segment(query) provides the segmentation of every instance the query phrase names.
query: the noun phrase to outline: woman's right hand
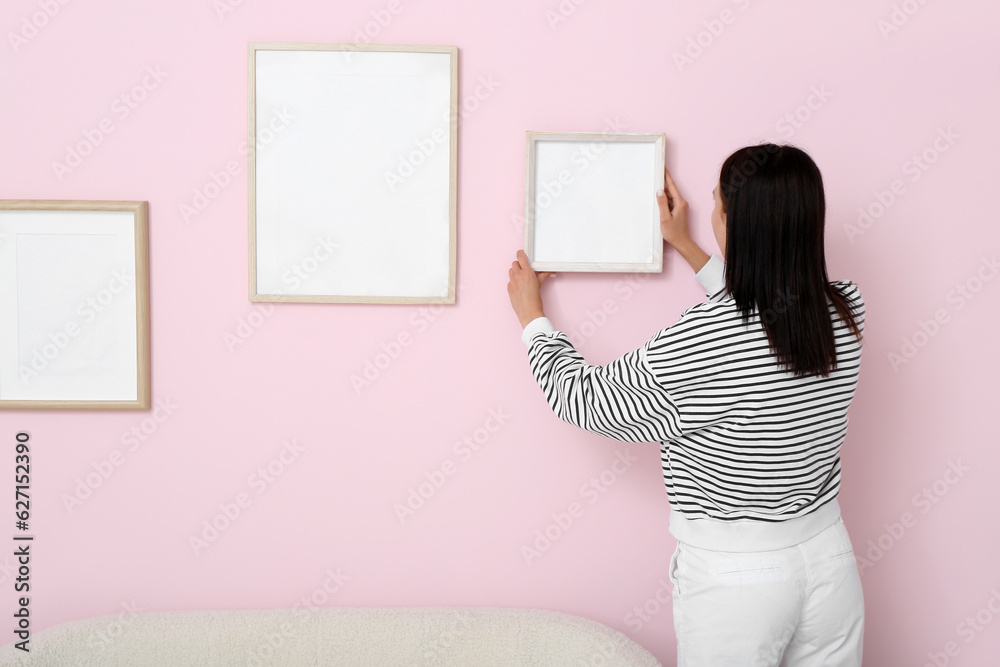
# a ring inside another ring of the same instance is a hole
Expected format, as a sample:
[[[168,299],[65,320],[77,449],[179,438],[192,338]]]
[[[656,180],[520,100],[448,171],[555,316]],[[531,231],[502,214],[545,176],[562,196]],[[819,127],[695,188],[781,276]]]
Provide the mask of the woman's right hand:
[[[662,238],[675,247],[682,246],[691,241],[688,226],[688,204],[681,196],[668,170],[665,165],[664,170],[664,179],[666,191],[660,190],[657,194],[657,201],[660,213],[660,226]]]

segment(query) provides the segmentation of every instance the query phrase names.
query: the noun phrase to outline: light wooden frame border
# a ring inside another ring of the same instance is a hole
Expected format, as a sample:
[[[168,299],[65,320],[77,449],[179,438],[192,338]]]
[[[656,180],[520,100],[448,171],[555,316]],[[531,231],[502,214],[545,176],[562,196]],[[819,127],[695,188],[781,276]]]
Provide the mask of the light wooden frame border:
[[[534,262],[535,200],[535,160],[536,144],[541,141],[618,142],[638,142],[655,144],[653,172],[653,181],[662,185],[664,176],[665,133],[559,132],[526,131],[526,180],[524,242],[525,252],[533,269],[539,271],[612,272],[662,272],[663,240],[658,223],[652,225],[653,262],[645,263],[572,262]],[[650,198],[655,197],[651,191]]]
[[[248,47],[248,150],[249,244],[249,301],[254,302],[368,303],[401,304],[454,304],[456,291],[457,249],[457,132],[459,105],[458,100],[458,47],[453,45],[326,43],[249,42]],[[380,51],[414,53],[445,53],[450,55],[450,65],[449,180],[449,264],[448,295],[443,297],[399,296],[314,295],[265,294],[257,293],[256,264],[257,259],[256,238],[256,90],[255,77],[256,53],[263,50]]]
[[[151,405],[150,320],[149,295],[148,205],[147,201],[59,200],[0,200],[0,210],[97,211],[132,211],[134,218],[134,240],[136,312],[137,400],[0,400],[0,409],[131,409],[148,410]]]

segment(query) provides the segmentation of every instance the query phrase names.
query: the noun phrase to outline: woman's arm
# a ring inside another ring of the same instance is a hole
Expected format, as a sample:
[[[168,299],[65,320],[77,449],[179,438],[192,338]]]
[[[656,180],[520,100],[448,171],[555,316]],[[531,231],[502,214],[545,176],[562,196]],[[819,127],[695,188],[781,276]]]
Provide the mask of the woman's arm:
[[[708,260],[710,256],[702,250],[690,236],[688,222],[688,204],[681,195],[668,170],[664,166],[664,188],[657,192],[657,202],[659,210],[661,235],[666,242],[675,247],[692,268],[694,272],[698,273]]]
[[[688,237],[672,245],[691,267],[697,275],[708,262],[711,256],[703,250],[692,238]]]
[[[527,346],[531,370],[553,412],[562,420],[570,424],[615,440],[629,442],[661,442],[674,439],[682,435],[681,416],[675,402],[658,381],[646,360],[647,351],[660,335],[655,335],[643,346],[603,366],[587,364],[563,331],[554,330],[547,318],[541,317],[528,324],[521,338]]]
[[[659,190],[656,196],[659,210],[661,234],[665,242],[673,246],[691,267],[696,277],[705,289],[710,301],[718,301],[725,295],[724,263],[717,256],[708,254],[691,238],[688,227],[687,203],[682,197],[667,168],[664,166],[664,178],[665,190]]]

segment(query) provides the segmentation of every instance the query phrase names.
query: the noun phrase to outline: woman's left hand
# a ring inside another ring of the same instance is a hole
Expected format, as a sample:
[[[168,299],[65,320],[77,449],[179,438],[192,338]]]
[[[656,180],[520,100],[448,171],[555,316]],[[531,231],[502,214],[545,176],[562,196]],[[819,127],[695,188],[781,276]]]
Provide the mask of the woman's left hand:
[[[537,317],[544,316],[540,291],[540,286],[546,279],[555,274],[551,272],[535,272],[532,268],[526,255],[522,249],[517,251],[517,261],[513,262],[509,272],[509,280],[507,288],[512,306],[518,318],[522,328]]]

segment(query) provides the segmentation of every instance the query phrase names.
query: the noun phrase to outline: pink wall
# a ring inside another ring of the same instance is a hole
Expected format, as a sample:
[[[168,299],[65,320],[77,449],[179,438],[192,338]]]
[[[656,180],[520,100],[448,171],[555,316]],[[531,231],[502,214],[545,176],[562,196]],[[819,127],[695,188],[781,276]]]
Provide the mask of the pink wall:
[[[35,631],[64,621],[125,610],[289,607],[315,593],[321,604],[351,606],[471,605],[550,608],[590,617],[625,632],[670,666],[675,646],[666,580],[672,540],[657,444],[620,444],[561,423],[550,411],[531,375],[506,292],[507,269],[523,239],[514,217],[524,209],[524,130],[603,131],[611,121],[627,132],[667,132],[667,162],[692,208],[696,239],[717,253],[709,225],[712,189],[728,152],[763,138],[792,142],[808,150],[823,170],[829,205],[827,245],[830,277],[859,282],[869,306],[865,358],[845,449],[841,504],[862,565],[867,609],[866,664],[992,665],[1000,651],[1000,543],[997,411],[998,230],[994,204],[1000,143],[997,32],[1000,8],[984,2],[678,2],[575,0],[528,2],[179,0],[172,2],[6,0],[0,19],[0,137],[2,198],[137,199],[150,202],[153,396],[168,412],[5,412],[0,415],[0,474],[12,488],[14,433],[32,432],[34,545],[31,607]],[[455,306],[252,304],[247,300],[246,47],[248,41],[356,42],[367,25],[379,43],[458,44],[464,117],[459,128],[458,301]],[[564,331],[589,324],[579,348],[591,363],[605,363],[634,348],[704,297],[685,263],[668,250],[662,276],[563,275],[545,287],[547,315]],[[242,492],[252,501],[215,541],[195,555],[188,539]],[[521,551],[574,501],[585,511],[544,553],[529,563]],[[114,128],[79,166],[59,178],[52,165],[106,117]],[[412,340],[369,387],[356,393],[349,380],[403,332]],[[449,461],[454,473],[402,524],[394,507]],[[200,213],[186,221],[182,209],[235,159],[239,172]],[[117,450],[121,464],[71,512],[64,500]],[[14,606],[12,548],[1,549],[0,606],[8,622]],[[600,492],[585,490],[619,455],[635,461]],[[134,109],[115,102],[146,82]],[[257,325],[239,346],[226,343],[252,320]],[[281,474],[264,483],[255,473],[269,464]],[[882,214],[860,227],[858,207]],[[943,321],[929,337],[921,329],[937,313]],[[273,464],[292,440],[302,451]],[[632,610],[645,604],[652,613],[639,623]],[[475,451],[456,445],[465,438],[482,442]],[[895,182],[898,195],[877,211]],[[690,63],[674,61],[690,47]]]

